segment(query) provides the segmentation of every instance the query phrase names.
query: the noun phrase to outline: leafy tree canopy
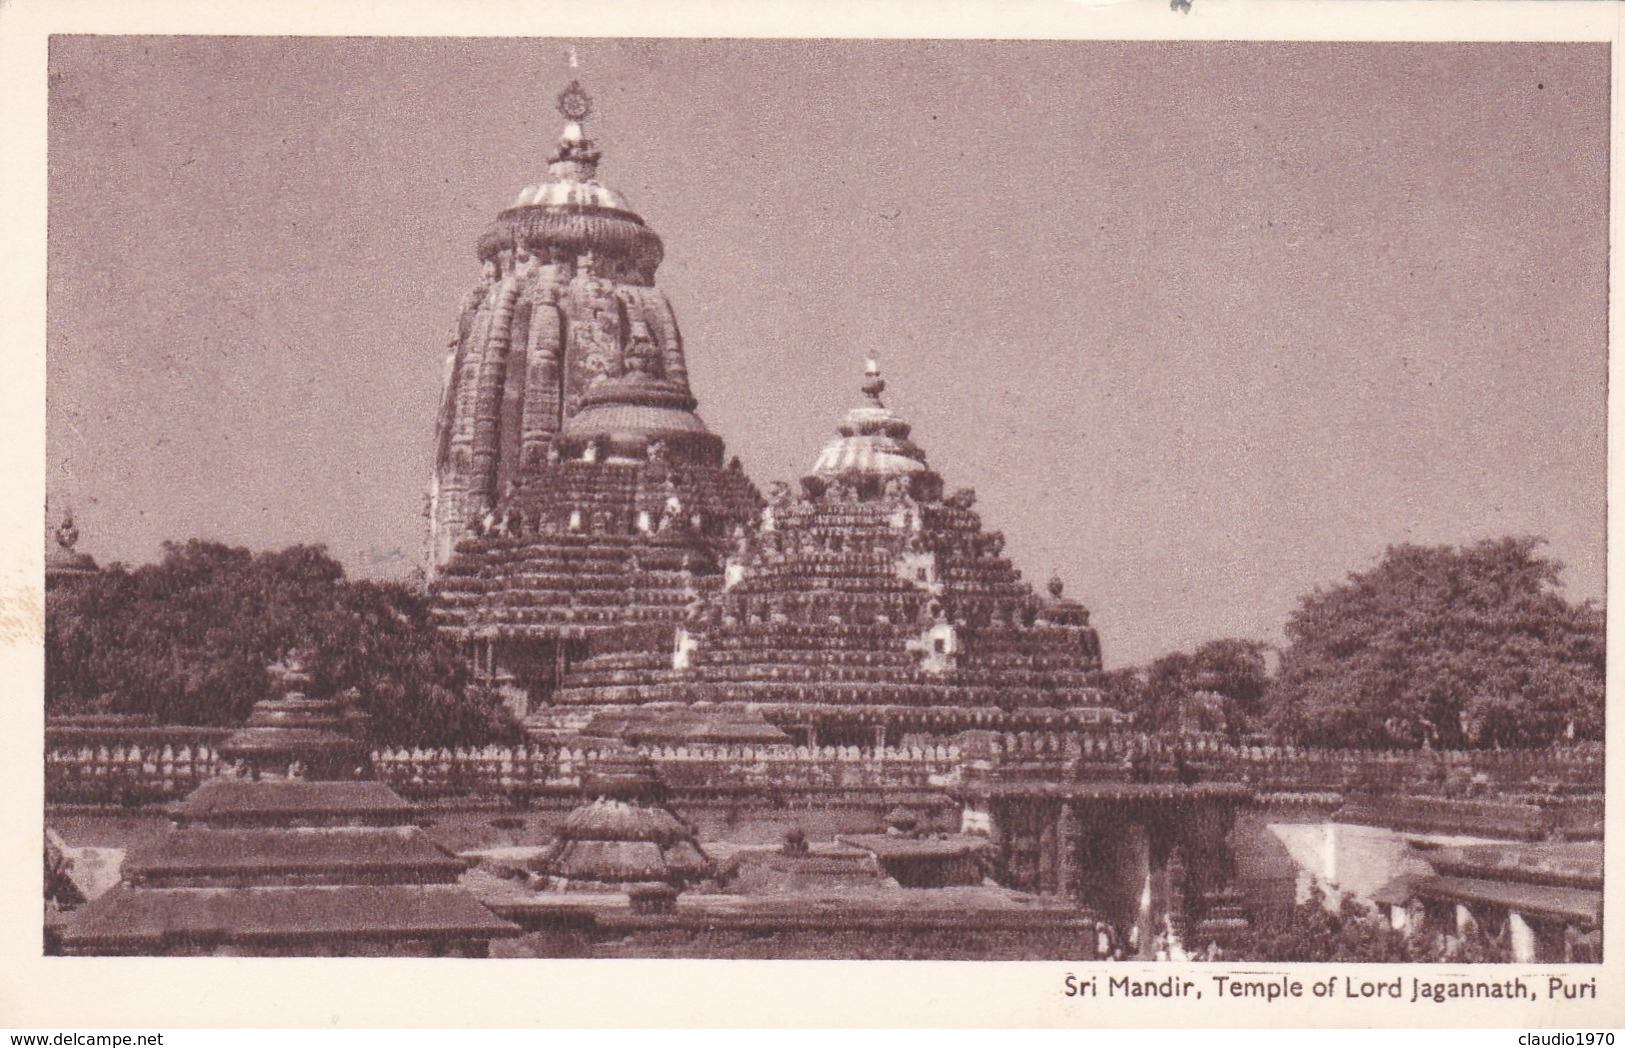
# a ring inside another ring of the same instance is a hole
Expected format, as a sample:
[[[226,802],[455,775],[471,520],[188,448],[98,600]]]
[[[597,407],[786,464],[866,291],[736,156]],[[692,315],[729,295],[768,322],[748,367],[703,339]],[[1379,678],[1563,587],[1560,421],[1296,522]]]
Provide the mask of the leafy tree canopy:
[[[1249,730],[1262,711],[1269,682],[1264,643],[1227,637],[1205,643],[1192,652],[1178,652],[1157,658],[1147,667],[1114,670],[1101,675],[1099,682],[1106,705],[1136,713],[1137,727],[1151,731],[1187,729],[1221,730],[1237,733]]]
[[[1447,934],[1435,928],[1414,936],[1393,929],[1390,923],[1365,903],[1345,897],[1333,911],[1318,887],[1312,888],[1309,899],[1283,914],[1265,915],[1237,942],[1213,959],[1233,959],[1260,962],[1291,962],[1336,963],[1359,962],[1400,963],[1436,962],[1503,963],[1513,960],[1505,929],[1494,939],[1477,927],[1463,934]]]
[[[315,694],[333,694],[356,688],[375,743],[468,745],[512,736],[514,725],[492,691],[475,686],[453,643],[433,628],[426,597],[405,584],[345,580],[342,567],[318,545],[261,553],[195,540],[183,544],[166,543],[160,563],[129,569],[119,565],[49,593],[46,610],[46,700],[49,714],[128,713],[155,715],[163,723],[226,725],[240,723],[271,687],[267,666],[294,647],[310,652]]]
[[[1464,547],[1392,546],[1374,570],[1351,575],[1344,584],[1306,595],[1286,626],[1288,642],[1270,699],[1272,725],[1282,734],[1309,744],[1360,747],[1516,747],[1546,745],[1565,738],[1600,739],[1604,722],[1604,611],[1594,603],[1570,604],[1559,592],[1561,565],[1538,554],[1541,539],[1508,537]]]

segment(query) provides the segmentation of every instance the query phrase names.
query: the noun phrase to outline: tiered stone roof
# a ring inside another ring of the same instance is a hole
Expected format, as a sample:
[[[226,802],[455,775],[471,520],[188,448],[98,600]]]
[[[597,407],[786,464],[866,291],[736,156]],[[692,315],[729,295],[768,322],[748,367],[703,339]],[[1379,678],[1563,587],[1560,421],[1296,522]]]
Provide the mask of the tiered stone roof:
[[[267,772],[278,775],[299,769],[318,778],[353,777],[366,762],[366,747],[360,738],[365,717],[336,698],[312,698],[305,692],[313,680],[296,652],[268,669],[281,694],[256,702],[246,724],[220,743],[219,752],[227,762],[240,762],[256,777]]]
[[[291,955],[370,953],[379,956],[411,951],[483,954],[490,939],[516,936],[519,930],[490,911],[464,889],[451,885],[389,885],[296,886],[292,887],[115,888],[75,913],[60,933],[61,950],[76,954],[193,955],[209,953]]]
[[[710,874],[710,862],[700,847],[693,830],[665,805],[667,791],[646,757],[628,748],[620,757],[604,759],[582,785],[588,800],[570,813],[557,830],[556,841],[535,865],[553,890],[631,891],[635,900],[656,888],[655,896],[668,905],[679,889]]]
[[[357,782],[211,780],[175,810],[178,827],[135,852],[125,861],[122,884],[75,911],[57,930],[57,947],[68,953],[109,954],[456,952],[483,954],[490,939],[518,935],[518,929],[493,914],[455,881],[466,865],[433,843],[412,821],[415,809],[382,784]]]
[[[343,732],[359,725],[295,690],[310,679],[295,656],[270,668],[288,694],[255,708],[262,722],[233,736],[232,751],[256,769],[262,760],[299,762],[313,778],[213,778],[170,809],[175,825],[125,859],[119,885],[80,908],[52,930],[51,949],[74,954],[136,954],[487,953],[490,939],[517,935],[520,929],[494,915],[456,881],[467,865],[432,841],[416,823],[418,809],[381,782],[319,776],[352,772],[346,759],[357,751],[356,740]]]
[[[1436,873],[1430,876],[1410,876],[1391,894],[1391,902],[1402,902],[1412,897],[1438,902],[1517,911],[1528,919],[1569,924],[1585,930],[1600,926],[1603,906],[1603,847],[1601,841],[1547,843],[1502,843],[1479,845],[1427,847],[1420,852]]]
[[[1088,720],[1101,718],[1090,676],[1100,668],[1100,645],[1083,606],[1063,598],[1059,582],[1039,597],[1003,554],[1003,536],[983,529],[969,491],[944,496],[941,478],[927,467],[923,451],[908,439],[909,426],[879,401],[884,385],[872,365],[864,387],[868,400],[850,413],[839,438],[821,452],[799,495],[778,485],[757,530],[740,538],[725,564],[723,586],[701,592],[669,650],[634,648],[600,654],[577,665],[553,700],[558,704],[588,706],[654,702],[735,702],[803,712],[900,708],[1088,711]]]
[[[536,637],[580,637],[605,628],[681,622],[688,606],[706,588],[720,582],[720,568],[733,532],[755,518],[760,497],[739,469],[678,468],[656,463],[567,463],[545,471],[510,498],[512,524],[504,530],[464,540],[435,582],[437,620],[443,625],[471,636]]]

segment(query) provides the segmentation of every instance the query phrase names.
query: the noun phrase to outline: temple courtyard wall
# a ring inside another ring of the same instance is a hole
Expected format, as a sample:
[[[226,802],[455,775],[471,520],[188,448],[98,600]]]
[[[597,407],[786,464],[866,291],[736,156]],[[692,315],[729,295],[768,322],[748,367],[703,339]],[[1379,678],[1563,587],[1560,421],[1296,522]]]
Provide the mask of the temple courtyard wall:
[[[949,795],[990,770],[1045,780],[1106,781],[1123,778],[1127,769],[1155,777],[1244,784],[1254,793],[1254,805],[1285,812],[1303,809],[1349,821],[1391,825],[1396,829],[1509,839],[1600,838],[1602,829],[1603,748],[1592,744],[1536,750],[1422,752],[1325,750],[1236,743],[1214,736],[1160,737],[1127,732],[1091,733],[1034,732],[994,736],[969,749],[955,744],[882,748],[696,744],[645,748],[662,779],[705,830],[731,828],[756,836],[812,816],[844,829],[866,816],[840,814],[890,809],[900,796]],[[176,800],[226,769],[216,748],[225,731],[210,728],[156,727],[129,734],[46,728],[45,800],[51,808],[135,808]],[[370,756],[370,773],[415,801],[492,800],[516,809],[565,807],[579,795],[584,772],[610,749],[593,747],[377,748]]]
[[[599,903],[589,912],[532,914],[495,908],[498,914],[525,927],[525,935],[493,945],[493,956],[786,958],[843,956],[900,959],[1075,959],[1088,956],[1089,928],[1097,917],[1120,921],[1135,903],[1120,890],[1150,874],[1149,849],[1137,850],[1133,833],[1095,858],[1099,865],[1078,871],[1080,893],[1094,902],[1087,914],[988,914],[988,898],[945,899],[943,907],[966,902],[977,908],[975,926],[937,914],[909,914],[896,908],[883,893],[845,895],[835,913],[804,906],[807,896],[831,897],[831,877],[778,875],[790,892],[783,906],[758,905],[746,914],[723,909],[728,900],[686,894],[679,917],[641,916]],[[1407,846],[1419,836],[1386,827],[1338,823],[1323,808],[1254,806],[1239,809],[1225,840],[1233,860],[1235,897],[1254,916],[1287,909],[1317,888],[1334,898],[1347,896],[1371,903],[1375,888],[1413,871],[1414,857]],[[677,813],[695,826],[715,859],[732,864],[742,856],[774,856],[786,826],[800,828],[813,842],[881,831],[886,813],[872,806],[809,798],[806,806],[767,812],[735,813],[703,806],[677,805]],[[563,803],[518,810],[503,800],[445,799],[425,805],[420,824],[436,845],[465,856],[521,856],[545,848],[569,809]],[[170,821],[157,806],[128,810],[79,806],[50,812],[49,825],[82,865],[105,869],[106,888],[118,883],[121,856],[162,835]],[[952,831],[961,809],[944,804],[921,829]],[[1473,837],[1422,835],[1435,843],[1472,843]]]
[[[1419,872],[1414,844],[1451,846],[1494,841],[1599,840],[1602,827],[1602,747],[1450,753],[1328,751],[1241,744],[1211,736],[1160,737],[1116,731],[1101,733],[1019,733],[924,746],[876,748],[698,744],[641,748],[669,792],[669,804],[721,862],[761,862],[793,835],[827,848],[862,835],[885,835],[898,809],[908,811],[921,835],[985,834],[992,846],[994,891],[1083,904],[1077,912],[1003,914],[992,899],[964,899],[981,923],[962,939],[931,939],[956,922],[942,914],[903,914],[886,892],[842,896],[835,912],[808,910],[805,898],[826,891],[818,861],[776,874],[797,901],[780,912],[767,897],[738,910],[736,902],[686,895],[681,917],[624,912],[599,900],[579,915],[560,908],[495,910],[527,931],[499,947],[516,955],[774,957],[848,955],[855,948],[873,957],[1077,957],[1095,920],[1130,929],[1167,903],[1143,904],[1141,893],[1202,899],[1211,926],[1239,908],[1256,915],[1304,900],[1312,890],[1379,903],[1385,884]],[[423,829],[442,849],[495,865],[544,849],[582,795],[595,764],[625,758],[624,747],[605,745],[375,750],[366,771],[419,805]],[[214,729],[147,727],[128,739],[76,729],[47,733],[45,821],[84,869],[105,868],[116,879],[122,853],[163,831],[169,804],[227,771]],[[853,921],[872,924],[874,933],[852,939]]]

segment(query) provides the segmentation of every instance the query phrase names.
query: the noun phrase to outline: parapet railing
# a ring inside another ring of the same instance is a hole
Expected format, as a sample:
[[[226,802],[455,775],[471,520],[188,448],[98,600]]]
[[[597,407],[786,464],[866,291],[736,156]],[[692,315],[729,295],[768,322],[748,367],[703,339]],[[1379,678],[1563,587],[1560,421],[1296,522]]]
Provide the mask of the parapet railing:
[[[77,804],[103,806],[136,806],[180,799],[207,780],[220,775],[222,768],[218,753],[208,744],[150,742],[106,745],[48,743],[45,755],[45,799],[48,804]]]
[[[789,790],[880,788],[905,790],[943,788],[997,768],[1000,775],[1068,779],[1136,776],[1242,782],[1261,794],[1494,797],[1588,814],[1603,790],[1604,749],[1597,743],[1533,750],[1429,751],[1355,751],[1237,743],[1222,736],[1087,732],[968,733],[955,742],[885,747],[695,744],[641,748],[673,789],[755,788]],[[54,804],[137,805],[176,799],[224,769],[215,748],[220,729],[144,727],[128,742],[46,730],[45,799]],[[422,797],[462,795],[508,796],[579,789],[583,774],[595,763],[625,759],[625,749],[535,745],[518,747],[424,748],[379,747],[371,756],[374,774],[407,794]]]
[[[765,790],[926,789],[951,785],[964,762],[958,747],[951,745],[888,748],[698,745],[642,747],[663,782],[674,790],[710,792],[748,786]],[[576,792],[596,765],[625,761],[624,748],[533,747],[442,750],[426,749],[384,749],[373,752],[373,773],[406,795],[417,798],[479,794],[520,795],[543,792]]]

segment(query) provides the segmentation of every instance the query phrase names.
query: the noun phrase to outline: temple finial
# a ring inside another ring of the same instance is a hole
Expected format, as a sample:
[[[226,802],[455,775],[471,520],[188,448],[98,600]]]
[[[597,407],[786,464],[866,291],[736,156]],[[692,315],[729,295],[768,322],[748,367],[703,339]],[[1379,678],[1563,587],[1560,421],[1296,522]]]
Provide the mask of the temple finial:
[[[878,364],[872,357],[865,360],[865,380],[861,388],[864,393],[878,404],[886,386],[885,380],[882,378]]]
[[[564,134],[569,136],[570,128],[575,128],[575,135],[579,139],[582,132],[582,120],[588,119],[593,111],[593,98],[582,89],[582,81],[572,80],[569,87],[558,93],[557,102],[560,115],[570,122],[564,125]]]
[[[586,137],[581,124],[592,112],[592,100],[577,80],[572,79],[569,85],[556,98],[557,109],[566,120],[557,152],[552,161],[555,165],[562,163],[576,165],[572,170],[559,173],[581,180],[589,180],[593,175],[600,155]]]
[[[65,550],[71,550],[79,538],[79,532],[75,523],[71,509],[65,512],[62,520],[55,532],[55,537],[59,545]]]
[[[573,79],[566,89],[557,96],[556,102],[558,110],[568,121],[579,123],[590,115],[592,108],[591,100],[578,81]]]

